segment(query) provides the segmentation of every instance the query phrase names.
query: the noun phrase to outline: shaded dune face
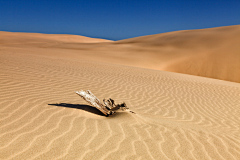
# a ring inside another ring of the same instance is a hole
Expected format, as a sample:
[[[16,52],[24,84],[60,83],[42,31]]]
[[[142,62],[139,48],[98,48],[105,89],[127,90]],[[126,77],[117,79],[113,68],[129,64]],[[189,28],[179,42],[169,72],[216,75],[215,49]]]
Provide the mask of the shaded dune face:
[[[160,65],[156,65],[151,69],[156,69],[168,71],[188,74],[201,76],[237,82],[240,82],[240,26],[239,25],[235,26],[221,27],[216,28],[196,30],[184,31],[180,31],[147,36],[140,37],[124,40],[118,42],[116,43],[123,44],[128,44],[137,45],[142,47],[150,51],[148,55],[154,55],[153,57],[159,60]],[[156,52],[151,52],[151,47]],[[157,60],[153,59],[153,63]]]

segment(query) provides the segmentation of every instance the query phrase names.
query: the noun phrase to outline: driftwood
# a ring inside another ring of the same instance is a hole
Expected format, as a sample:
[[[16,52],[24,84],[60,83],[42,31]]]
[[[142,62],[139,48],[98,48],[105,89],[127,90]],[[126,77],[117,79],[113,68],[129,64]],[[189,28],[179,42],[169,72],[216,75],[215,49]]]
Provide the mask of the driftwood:
[[[76,95],[77,94],[86,101],[93,106],[99,110],[105,115],[108,116],[113,114],[119,109],[124,110],[128,110],[132,113],[135,113],[129,110],[129,109],[124,102],[116,105],[112,99],[110,98],[107,100],[103,99],[103,103],[101,103],[99,99],[88,90],[86,91],[80,90],[82,91],[76,91]]]

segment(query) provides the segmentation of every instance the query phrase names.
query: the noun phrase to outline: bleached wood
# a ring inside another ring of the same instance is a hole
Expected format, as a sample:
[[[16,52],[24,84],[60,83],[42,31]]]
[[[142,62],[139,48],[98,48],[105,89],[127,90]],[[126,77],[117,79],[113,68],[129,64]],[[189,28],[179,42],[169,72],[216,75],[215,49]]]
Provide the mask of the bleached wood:
[[[95,107],[99,110],[104,114],[106,115],[110,115],[111,113],[111,111],[106,108],[95,95],[93,95],[88,89],[86,92],[82,90],[80,91],[76,91],[76,95],[77,94],[81,97],[86,101],[91,104],[91,105]]]
[[[116,110],[121,109],[124,111],[124,110],[128,110],[129,112],[133,113],[135,113],[129,110],[129,109],[124,102],[116,105],[113,99],[109,98],[108,100],[103,99],[103,103],[105,104],[102,104],[98,98],[92,93],[88,90],[86,91],[80,90],[82,91],[76,91],[76,95],[77,94],[90,104],[102,112],[106,116],[114,114]]]

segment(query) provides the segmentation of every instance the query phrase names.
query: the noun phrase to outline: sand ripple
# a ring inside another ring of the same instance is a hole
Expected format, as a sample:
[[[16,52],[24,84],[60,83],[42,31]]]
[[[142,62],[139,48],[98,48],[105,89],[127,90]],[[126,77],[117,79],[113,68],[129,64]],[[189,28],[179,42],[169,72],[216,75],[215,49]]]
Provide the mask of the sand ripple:
[[[240,85],[235,83],[187,75],[125,66],[84,61],[72,58],[65,59],[60,57],[55,58],[33,54],[28,54],[0,51],[0,64],[1,68],[0,77],[0,159],[12,160],[43,159],[149,159],[229,159],[240,159]],[[132,114],[128,112],[121,112],[109,118],[90,112],[86,110],[56,105],[60,103],[86,105],[84,101],[73,93],[80,89],[90,89],[95,95],[101,99],[110,97],[117,100],[117,103],[123,101],[137,114]]]

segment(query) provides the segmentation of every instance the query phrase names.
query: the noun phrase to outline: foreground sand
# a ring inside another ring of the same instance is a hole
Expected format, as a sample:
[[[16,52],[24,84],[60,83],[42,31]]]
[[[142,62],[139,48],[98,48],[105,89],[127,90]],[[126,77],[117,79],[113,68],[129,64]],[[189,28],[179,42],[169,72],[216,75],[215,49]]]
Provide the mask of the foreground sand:
[[[0,145],[0,159],[17,159],[21,160],[36,159],[42,160],[53,159],[133,159],[215,159],[219,160],[224,159],[231,160],[240,158],[240,84],[236,83],[182,74],[105,63],[82,60],[76,52],[68,50],[52,49],[47,50],[23,46],[4,46],[0,48]],[[121,112],[111,117],[104,117],[96,110],[88,105],[78,96],[73,91],[90,89],[100,99],[111,97],[118,102],[124,101],[136,114]]]

